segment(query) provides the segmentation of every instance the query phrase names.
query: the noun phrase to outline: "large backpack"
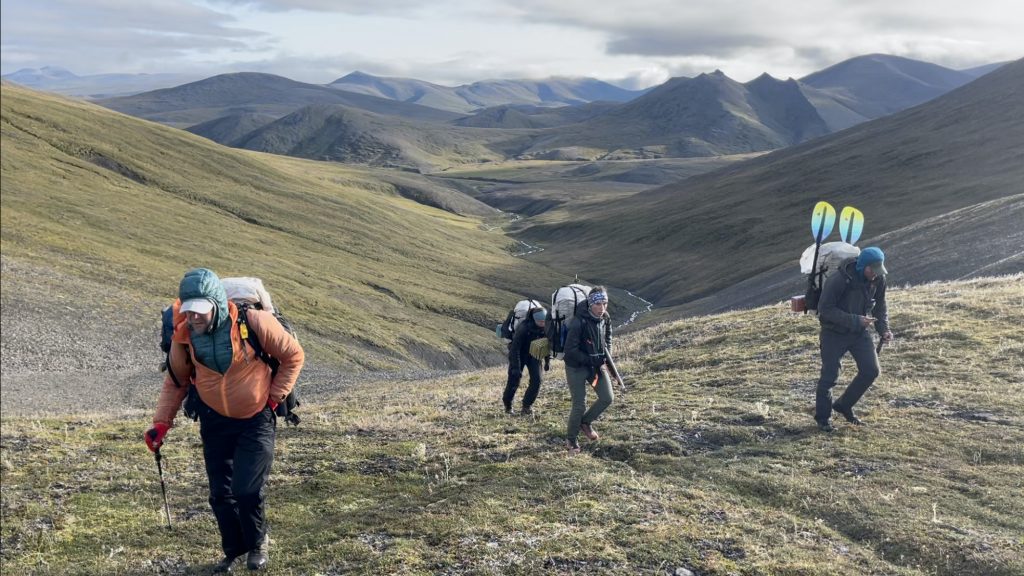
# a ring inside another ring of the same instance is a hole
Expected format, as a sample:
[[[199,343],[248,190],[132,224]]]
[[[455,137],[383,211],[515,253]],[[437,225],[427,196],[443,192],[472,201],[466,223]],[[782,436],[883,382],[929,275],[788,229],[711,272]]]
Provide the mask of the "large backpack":
[[[555,359],[564,359],[564,344],[570,322],[575,316],[580,305],[586,303],[591,287],[576,283],[558,288],[551,296],[551,304],[552,308],[550,320],[546,326],[547,335],[550,342],[550,350]]]
[[[813,244],[806,249],[800,259],[801,274],[814,278],[816,281],[808,285],[804,300],[806,310],[812,310],[817,311],[821,293],[825,280],[833,273],[844,265],[851,259],[855,259],[860,253],[860,248],[844,242],[830,242],[820,245],[817,266],[813,276],[811,276],[815,246]]]
[[[287,332],[295,338],[295,332],[290,322],[274,308],[270,295],[259,278],[244,277],[222,279],[228,299],[237,305],[239,332],[245,343],[252,347],[256,356],[271,368],[272,377],[276,375],[280,362],[264,350],[254,331],[249,329],[247,314],[250,309],[270,311]],[[176,385],[181,386],[172,370],[168,370],[171,342],[176,324],[184,319],[180,316],[175,318],[176,303],[164,308],[162,314],[162,328],[161,349],[165,355],[165,359],[161,366],[161,371],[167,370]],[[293,410],[301,404],[294,386],[283,402],[278,405],[276,413],[289,424],[298,425],[301,419]],[[189,383],[189,393],[183,406],[185,416],[197,421],[199,415],[199,398],[194,386]]]
[[[522,321],[535,310],[544,308],[540,301],[529,299],[531,300],[522,300],[517,303],[508,314],[504,322],[496,326],[496,335],[510,344],[514,336],[515,331]]]

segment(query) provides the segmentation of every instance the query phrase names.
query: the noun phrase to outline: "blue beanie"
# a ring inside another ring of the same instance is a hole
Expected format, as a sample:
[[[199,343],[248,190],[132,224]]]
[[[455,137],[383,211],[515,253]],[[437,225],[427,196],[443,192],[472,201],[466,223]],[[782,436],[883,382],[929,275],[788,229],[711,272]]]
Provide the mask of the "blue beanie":
[[[862,273],[867,265],[884,264],[885,255],[881,249],[877,247],[868,247],[861,251],[856,264],[856,269],[858,273]],[[886,272],[884,266],[873,266],[881,269],[876,271],[884,275]]]
[[[532,317],[534,321],[545,321],[547,317],[547,311],[543,308],[539,308],[533,312]]]

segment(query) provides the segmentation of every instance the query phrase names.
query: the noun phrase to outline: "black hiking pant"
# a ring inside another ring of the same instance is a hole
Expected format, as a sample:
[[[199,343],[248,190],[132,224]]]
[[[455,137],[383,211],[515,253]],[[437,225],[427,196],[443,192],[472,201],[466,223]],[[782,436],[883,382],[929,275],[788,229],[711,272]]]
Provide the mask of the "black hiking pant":
[[[841,334],[823,328],[820,337],[820,348],[822,363],[820,378],[817,384],[815,418],[820,423],[826,422],[830,419],[833,407],[831,389],[836,386],[841,367],[841,358],[849,351],[857,365],[857,374],[835,404],[846,409],[852,409],[878,376],[880,372],[878,359],[870,332],[865,330],[855,334]]]
[[[266,521],[264,501],[264,487],[269,476],[273,460],[276,434],[276,416],[268,406],[250,419],[236,419],[223,416],[208,408],[202,411],[200,418],[205,463],[210,489],[209,501],[218,525],[224,554],[229,557],[235,557],[259,548],[266,536]]]
[[[542,371],[541,362],[535,358],[527,351],[520,351],[520,365],[529,371],[529,383],[522,401],[523,408],[530,408],[537,398],[542,380]],[[508,369],[508,380],[503,395],[503,403],[506,408],[510,408],[520,384],[522,373],[516,374],[511,363]]]

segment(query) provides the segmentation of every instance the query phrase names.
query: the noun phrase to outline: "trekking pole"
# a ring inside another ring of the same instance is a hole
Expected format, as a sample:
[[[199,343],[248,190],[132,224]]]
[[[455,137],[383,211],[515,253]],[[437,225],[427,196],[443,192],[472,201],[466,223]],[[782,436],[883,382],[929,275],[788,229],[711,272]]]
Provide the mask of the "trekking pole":
[[[880,339],[876,347],[876,355],[880,354],[881,351],[884,345],[885,341],[884,339]]]
[[[622,392],[626,392],[626,387],[623,379],[613,359],[610,354],[606,354],[605,358],[606,362],[606,366],[608,367],[612,377],[617,381]]]
[[[168,501],[166,491],[165,483],[162,470],[162,463],[161,465],[162,456],[158,447],[154,453],[159,475],[161,488],[167,520],[167,528],[172,530]]]

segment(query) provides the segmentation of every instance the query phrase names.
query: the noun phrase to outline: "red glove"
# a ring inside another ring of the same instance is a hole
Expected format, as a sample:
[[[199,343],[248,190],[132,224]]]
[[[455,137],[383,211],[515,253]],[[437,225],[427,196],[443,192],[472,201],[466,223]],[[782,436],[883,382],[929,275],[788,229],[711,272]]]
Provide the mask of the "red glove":
[[[280,404],[277,402],[272,398],[268,398],[268,400],[267,404],[275,413],[278,406]]]
[[[165,436],[170,428],[170,426],[161,422],[159,422],[154,424],[152,428],[147,431],[144,436],[145,441],[148,447],[152,452],[156,452],[162,445]]]

